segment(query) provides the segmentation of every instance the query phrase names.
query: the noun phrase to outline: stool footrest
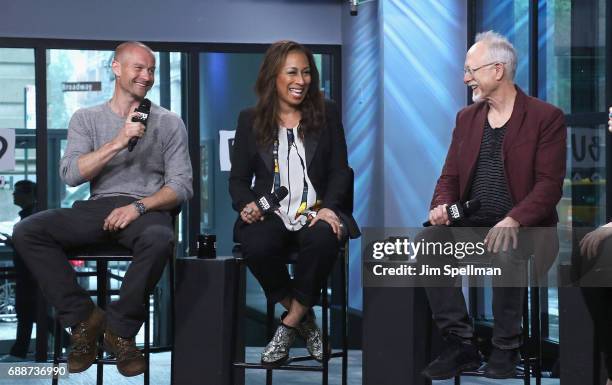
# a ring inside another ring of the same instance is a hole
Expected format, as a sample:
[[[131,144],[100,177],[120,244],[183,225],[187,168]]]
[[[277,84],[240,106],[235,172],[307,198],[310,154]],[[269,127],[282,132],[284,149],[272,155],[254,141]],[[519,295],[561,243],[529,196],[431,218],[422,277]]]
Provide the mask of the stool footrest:
[[[300,356],[290,357],[289,361],[287,362],[293,362],[310,361],[315,359],[311,356],[309,355],[307,356]],[[339,358],[343,357],[343,352],[341,351],[336,351],[338,352],[333,352],[329,354],[328,358]]]
[[[92,366],[98,363],[107,364],[116,364],[116,359],[114,358],[101,358],[103,359],[96,358],[93,363]],[[58,358],[56,363],[52,360],[47,363],[51,364],[56,364],[67,363],[67,358],[63,357],[59,358]]]
[[[458,377],[466,376],[467,377],[485,377],[484,375],[484,371],[478,370],[476,371],[466,371],[461,373]],[[521,371],[517,371],[517,373],[513,378],[519,379],[523,379],[525,374]]]
[[[236,362],[233,364],[235,367],[239,367],[247,369],[269,369],[294,370],[322,371],[324,366],[320,363],[316,365],[290,365],[294,362],[314,361],[313,356],[297,356],[289,358],[286,364],[277,367],[277,366],[272,367],[264,365],[260,363]],[[343,351],[337,351],[330,353],[329,358],[343,358]]]
[[[272,367],[256,363],[235,362],[232,366],[247,369],[263,369],[270,370],[268,369],[279,370],[283,370],[306,371],[312,371],[319,372],[323,371],[323,367],[319,365],[286,365],[276,366]]]
[[[465,371],[461,373],[458,377],[464,376],[469,377],[484,377],[484,371],[482,370],[474,370],[472,371]],[[517,366],[517,372],[514,378],[520,379],[524,379],[525,375],[525,371],[524,367],[521,366]],[[532,375],[536,376],[536,373],[532,373]],[[531,372],[533,372],[533,368],[531,368]]]

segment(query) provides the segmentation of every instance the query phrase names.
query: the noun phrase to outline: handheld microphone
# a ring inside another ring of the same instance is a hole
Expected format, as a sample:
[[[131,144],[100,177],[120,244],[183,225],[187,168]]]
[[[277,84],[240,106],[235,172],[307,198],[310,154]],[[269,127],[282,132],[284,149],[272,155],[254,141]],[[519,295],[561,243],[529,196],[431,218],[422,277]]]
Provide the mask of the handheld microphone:
[[[135,110],[138,114],[132,117],[132,122],[140,122],[146,127],[149,114],[150,114],[151,102],[149,99],[144,98],[139,105]],[[137,143],[139,139],[138,137],[131,137],[128,143],[128,152],[132,152]]]
[[[453,203],[453,204],[446,207],[447,212],[450,222],[454,223],[463,219],[469,216],[475,212],[480,208],[481,204],[477,198],[472,200],[468,201],[463,204],[460,202]],[[428,227],[432,225],[430,221],[423,222],[423,227]]]
[[[288,195],[288,191],[286,187],[282,186],[272,193],[263,195],[255,201],[256,204],[262,213],[264,215],[277,209],[280,205],[280,201],[284,199]]]

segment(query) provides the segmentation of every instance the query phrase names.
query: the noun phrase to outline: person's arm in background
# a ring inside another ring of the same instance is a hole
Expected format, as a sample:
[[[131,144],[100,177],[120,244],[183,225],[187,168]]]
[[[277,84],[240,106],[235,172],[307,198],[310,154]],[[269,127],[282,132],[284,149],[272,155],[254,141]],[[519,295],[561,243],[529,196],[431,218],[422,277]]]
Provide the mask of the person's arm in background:
[[[600,244],[606,239],[612,235],[612,221],[606,224],[587,234],[581,239],[580,244],[580,249],[582,257],[592,258],[598,255]],[[612,131],[612,107],[610,107],[609,110],[608,128],[611,133]]]
[[[13,248],[12,238],[9,234],[0,232],[0,243],[3,243],[5,246]]]

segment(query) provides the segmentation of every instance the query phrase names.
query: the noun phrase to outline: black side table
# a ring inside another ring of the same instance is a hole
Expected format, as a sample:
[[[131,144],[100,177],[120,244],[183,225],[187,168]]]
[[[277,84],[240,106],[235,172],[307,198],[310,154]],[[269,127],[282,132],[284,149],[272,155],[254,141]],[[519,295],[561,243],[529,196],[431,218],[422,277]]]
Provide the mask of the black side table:
[[[241,336],[232,336],[234,323],[241,316],[237,313],[235,296],[239,286],[241,273],[234,257],[219,257],[215,259],[177,258],[176,263],[175,331],[173,381],[177,385],[243,385],[244,378],[233,379],[232,352],[236,345],[241,345]]]

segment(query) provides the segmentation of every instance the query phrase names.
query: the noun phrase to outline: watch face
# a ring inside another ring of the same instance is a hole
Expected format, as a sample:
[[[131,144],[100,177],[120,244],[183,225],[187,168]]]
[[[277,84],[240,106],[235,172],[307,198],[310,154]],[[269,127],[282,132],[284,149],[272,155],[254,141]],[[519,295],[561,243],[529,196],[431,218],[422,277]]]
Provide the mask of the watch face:
[[[143,203],[139,201],[135,202],[134,203],[134,204],[136,208],[140,215],[143,215],[146,211],[146,209]]]

